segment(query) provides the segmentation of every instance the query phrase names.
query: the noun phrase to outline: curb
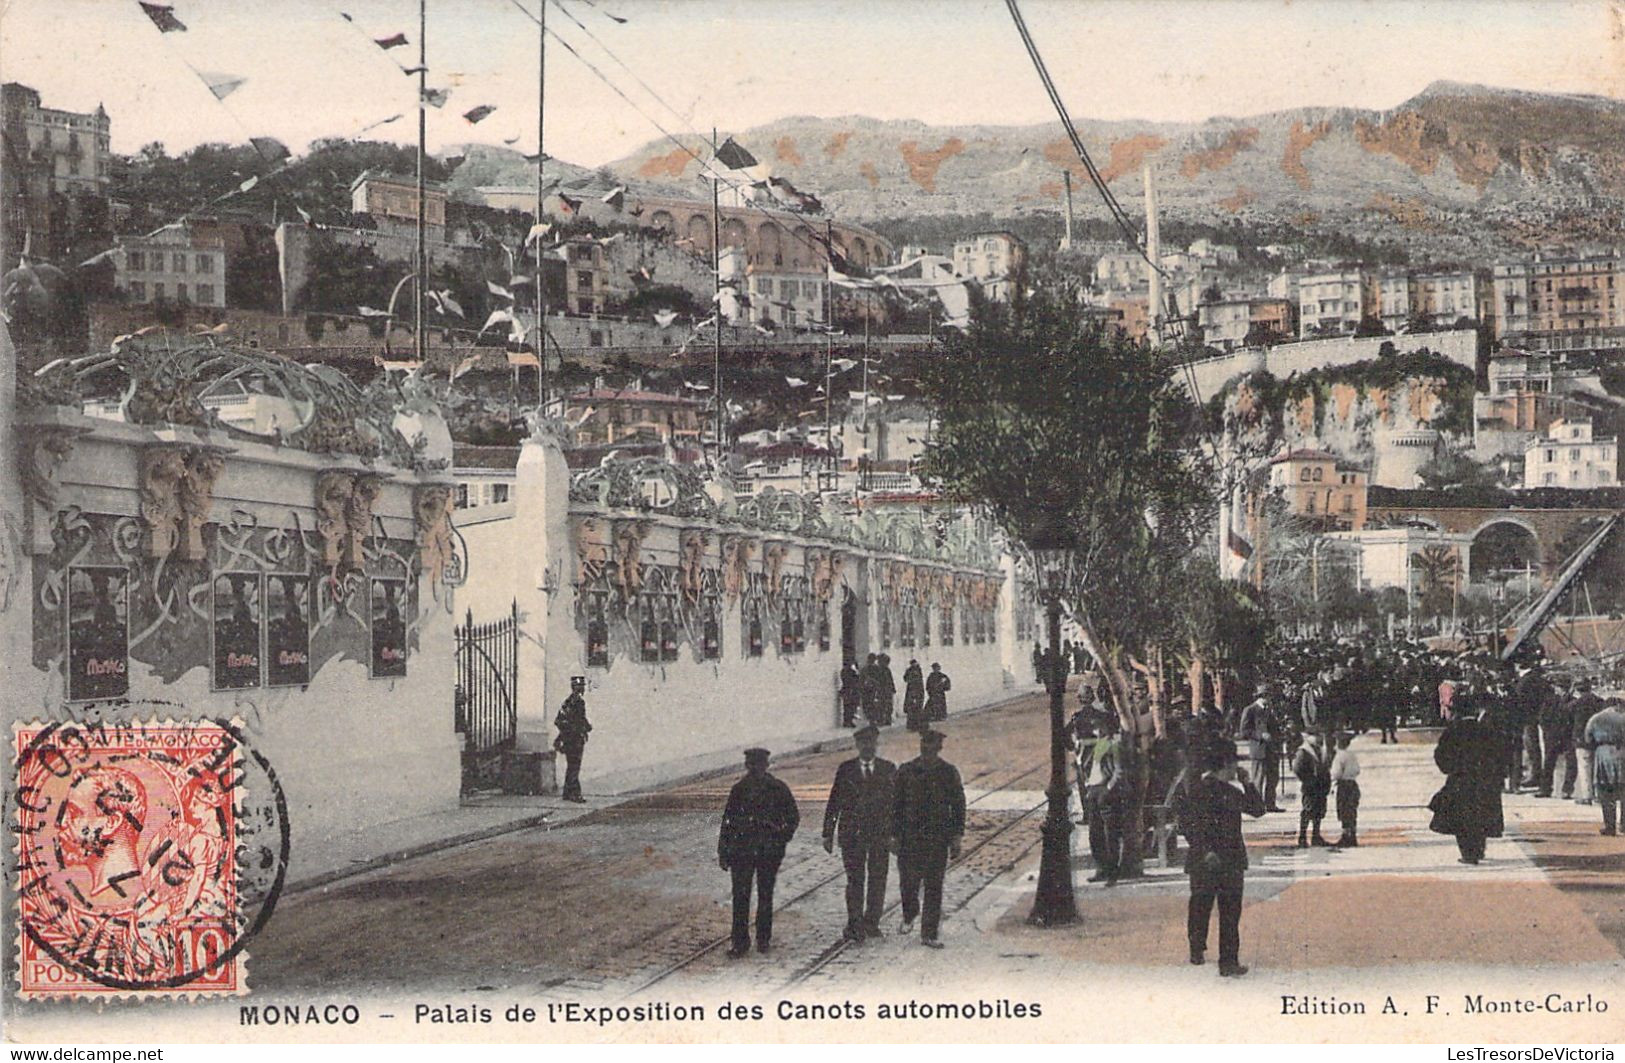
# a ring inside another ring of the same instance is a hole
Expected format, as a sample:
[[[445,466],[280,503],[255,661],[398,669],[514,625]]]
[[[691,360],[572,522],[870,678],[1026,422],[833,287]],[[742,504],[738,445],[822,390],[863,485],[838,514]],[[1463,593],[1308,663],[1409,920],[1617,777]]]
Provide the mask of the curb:
[[[296,895],[346,879],[379,870],[403,861],[508,834],[539,827],[553,829],[670,787],[685,785],[737,771],[736,766],[701,770],[664,780],[652,786],[616,794],[614,800],[561,822],[549,822],[554,810],[537,813],[508,822],[445,836],[413,846],[387,852],[343,868],[319,873],[286,884],[282,892],[284,896]],[[782,757],[799,757],[845,747],[850,740],[848,734],[819,739],[785,752]],[[1019,694],[964,710],[951,718],[963,718],[1003,708],[1039,692]]]

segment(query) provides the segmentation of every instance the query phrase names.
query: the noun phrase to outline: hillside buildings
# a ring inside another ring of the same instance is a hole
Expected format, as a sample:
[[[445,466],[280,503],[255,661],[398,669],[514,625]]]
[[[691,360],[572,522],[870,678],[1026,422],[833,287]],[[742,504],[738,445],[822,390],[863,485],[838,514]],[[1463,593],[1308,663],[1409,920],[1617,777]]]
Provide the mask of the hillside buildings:
[[[1336,454],[1317,449],[1297,449],[1282,454],[1271,460],[1267,483],[1285,499],[1289,514],[1321,524],[1328,530],[1358,531],[1364,528],[1367,508],[1367,479],[1365,470],[1341,460]]]
[[[1497,263],[1493,268],[1492,297],[1496,338],[1537,350],[1616,349],[1625,347],[1625,256],[1616,249],[1613,253],[1595,256],[1536,256],[1531,259]]]
[[[37,90],[19,83],[6,83],[0,87],[0,136],[3,140],[3,162],[0,166],[0,262],[7,271],[17,265],[25,249],[41,260],[66,255],[68,233],[93,210],[105,211],[111,178],[110,119],[102,106],[87,114],[45,107]]]
[[[122,238],[111,257],[115,272],[115,286],[130,303],[166,302],[187,303],[202,307],[225,307],[227,258],[224,239],[219,235],[202,231],[184,223],[176,223],[147,236]]]
[[[1594,437],[1591,420],[1554,420],[1545,437],[1531,440],[1525,448],[1524,488],[1559,487],[1574,489],[1617,486],[1618,457],[1615,437]]]
[[[408,232],[415,237],[418,212],[418,194],[416,179],[368,170],[357,176],[350,186],[353,213],[369,215],[382,231],[404,234]],[[424,220],[427,240],[434,243],[445,243],[447,193],[444,186],[431,182],[425,184],[424,203]]]
[[[1013,292],[1018,274],[1027,259],[1025,246],[1019,238],[1007,231],[979,232],[955,243],[953,257],[956,273],[961,277],[977,281],[988,298],[995,301],[1007,301]]]

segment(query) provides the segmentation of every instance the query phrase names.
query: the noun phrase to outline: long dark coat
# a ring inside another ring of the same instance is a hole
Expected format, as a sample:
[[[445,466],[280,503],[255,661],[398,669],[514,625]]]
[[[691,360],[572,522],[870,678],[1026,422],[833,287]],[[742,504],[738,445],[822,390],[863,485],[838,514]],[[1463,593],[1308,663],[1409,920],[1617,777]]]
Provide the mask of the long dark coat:
[[[925,688],[923,672],[917,664],[912,664],[905,671],[903,677],[905,689],[903,710],[906,716],[918,716],[923,709],[925,702]]]
[[[1458,716],[1444,731],[1435,750],[1435,763],[1447,779],[1428,805],[1433,814],[1429,829],[1440,834],[1492,837],[1501,837],[1504,827],[1500,788],[1504,780],[1504,745],[1494,730],[1476,718]]]
[[[725,807],[718,844],[718,856],[731,867],[738,861],[757,862],[782,860],[786,847],[798,828],[800,819],[798,806],[788,786],[771,774],[756,776],[748,773],[732,787]]]

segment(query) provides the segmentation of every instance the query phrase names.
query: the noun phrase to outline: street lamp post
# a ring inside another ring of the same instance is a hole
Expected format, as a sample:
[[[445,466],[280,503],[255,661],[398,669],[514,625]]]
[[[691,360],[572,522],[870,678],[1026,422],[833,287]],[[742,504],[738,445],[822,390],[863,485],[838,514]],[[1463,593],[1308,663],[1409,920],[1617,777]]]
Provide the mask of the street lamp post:
[[[1061,603],[1072,556],[1071,544],[1034,544],[1031,549],[1040,586],[1046,603],[1049,650],[1044,678],[1049,696],[1051,771],[1047,792],[1048,810],[1042,829],[1042,854],[1034,906],[1027,923],[1050,928],[1075,923],[1078,919],[1073,882],[1070,835],[1073,827],[1070,816],[1064,709],[1066,671],[1061,667],[1060,636]]]

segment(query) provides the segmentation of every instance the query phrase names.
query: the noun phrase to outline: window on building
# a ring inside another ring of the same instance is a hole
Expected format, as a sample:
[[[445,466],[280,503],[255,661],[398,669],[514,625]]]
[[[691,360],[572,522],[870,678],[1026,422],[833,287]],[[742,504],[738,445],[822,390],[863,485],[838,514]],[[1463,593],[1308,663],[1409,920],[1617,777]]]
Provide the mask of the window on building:
[[[1569,451],[1569,461],[1579,461],[1581,456],[1581,451],[1577,448],[1571,448]]]
[[[198,284],[196,288],[197,301],[201,304],[212,305],[214,301],[214,290],[212,285],[206,284]]]
[[[141,251],[131,250],[126,253],[126,259],[127,269],[134,271],[140,271],[145,269],[145,253]]]
[[[495,504],[505,503],[509,501],[510,493],[510,485],[503,483],[491,484],[491,501]]]
[[[194,260],[195,271],[201,273],[213,273],[213,258],[205,254],[197,254]]]
[[[155,282],[153,285],[153,298],[160,301],[166,297],[166,291],[164,282]]]
[[[1547,486],[1556,485],[1556,474],[1552,472],[1544,473],[1543,484]]]
[[[1550,463],[1555,462],[1555,449],[1551,448],[1545,449],[1545,462]]]
[[[183,273],[187,272],[187,259],[185,253],[177,252],[171,255],[172,272]]]
[[[576,273],[576,285],[578,290],[584,289],[591,292],[593,286],[593,272],[586,270],[578,270]]]
[[[470,508],[470,496],[469,485],[465,483],[461,483],[456,486],[455,501],[455,508],[460,509],[465,509]]]
[[[183,302],[188,301],[188,291],[186,283],[177,283],[176,288],[176,300]]]
[[[132,301],[139,302],[144,302],[146,299],[146,287],[145,283],[138,281],[133,281],[128,283],[127,287],[129,295]]]

